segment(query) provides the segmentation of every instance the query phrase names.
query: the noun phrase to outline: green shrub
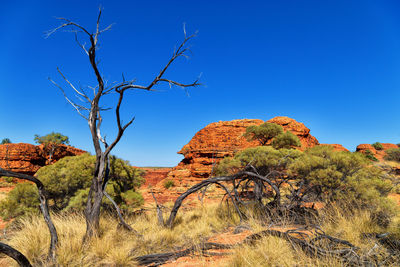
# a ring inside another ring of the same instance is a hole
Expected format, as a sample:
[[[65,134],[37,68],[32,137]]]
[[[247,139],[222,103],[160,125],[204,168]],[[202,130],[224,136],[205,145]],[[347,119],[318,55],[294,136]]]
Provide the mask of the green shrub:
[[[244,135],[248,140],[258,140],[262,146],[267,144],[271,139],[283,133],[283,129],[282,126],[278,125],[278,124],[266,122],[258,126],[254,125],[250,126],[246,128],[246,131]]]
[[[164,186],[167,190],[168,189],[175,186],[174,181],[170,180],[167,180],[164,182]]]
[[[376,142],[371,145],[377,150],[383,150],[383,147],[381,143],[380,142]]]
[[[14,189],[8,193],[7,198],[0,202],[0,215],[5,219],[9,219],[21,216],[26,214],[30,214],[34,213],[39,212],[39,197],[37,189],[35,185],[28,183],[21,183],[16,185]]]
[[[374,155],[369,149],[367,149],[364,154],[367,159],[374,161],[378,161],[378,160]]]
[[[66,157],[51,165],[43,167],[37,172],[38,179],[42,181],[48,193],[49,206],[53,211],[70,210],[81,210],[85,207],[90,185],[93,175],[95,160],[95,156],[86,153],[78,156]],[[122,209],[127,211],[143,203],[138,192],[134,191],[143,183],[143,171],[137,169],[130,166],[127,161],[124,161],[113,156],[110,156],[110,179],[106,188],[106,191]],[[37,200],[37,190],[34,185],[26,184],[18,184],[16,188],[11,191],[7,198],[0,203],[0,207],[5,217],[9,218],[23,215],[32,211],[32,207],[37,207],[37,202],[32,201],[32,192],[34,192]],[[103,198],[103,208],[113,208],[108,200],[109,199]],[[19,202],[13,200],[22,198],[30,200]],[[21,209],[22,211],[14,212],[13,209]],[[29,193],[31,198],[25,197]]]
[[[288,149],[295,146],[296,147],[302,146],[301,145],[299,138],[295,135],[289,131],[284,132],[286,133],[282,133],[275,137],[273,140],[271,144],[275,149],[279,149],[284,148]]]
[[[385,151],[386,153],[386,154],[384,158],[386,160],[394,161],[399,162],[400,162],[400,148],[391,148],[393,149],[389,149]]]

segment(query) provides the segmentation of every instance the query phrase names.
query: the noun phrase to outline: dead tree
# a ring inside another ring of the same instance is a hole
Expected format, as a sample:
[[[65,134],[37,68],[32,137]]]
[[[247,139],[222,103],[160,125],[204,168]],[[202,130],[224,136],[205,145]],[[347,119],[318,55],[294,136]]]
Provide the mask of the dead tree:
[[[29,181],[35,183],[38,190],[40,203],[40,209],[43,215],[49,230],[51,239],[50,244],[48,256],[49,259],[55,262],[56,256],[56,250],[58,242],[58,237],[56,229],[51,219],[48,207],[47,197],[47,193],[42,182],[35,177],[29,175],[17,173],[0,168],[0,177],[4,176],[17,178]]]
[[[136,84],[134,79],[126,81],[124,77],[122,82],[107,85],[99,69],[96,54],[99,43],[99,37],[106,31],[110,29],[112,25],[101,29],[100,22],[102,11],[100,7],[97,19],[95,31],[91,32],[86,28],[77,23],[64,18],[59,18],[63,23],[47,33],[47,37],[61,29],[67,28],[75,33],[75,40],[88,57],[92,69],[97,82],[96,86],[90,87],[92,97],[83,89],[79,89],[72,84],[57,67],[59,73],[64,80],[72,89],[76,96],[82,102],[77,102],[68,97],[64,89],[50,78],[50,81],[60,89],[66,99],[73,107],[80,116],[87,120],[91,134],[96,156],[96,160],[95,169],[85,209],[86,225],[87,223],[86,237],[90,237],[96,233],[99,227],[100,209],[104,193],[104,188],[107,183],[105,172],[110,153],[115,147],[127,129],[134,121],[134,117],[125,124],[121,122],[120,108],[126,92],[137,89],[139,90],[152,91],[157,84],[165,83],[171,86],[178,86],[184,88],[194,87],[200,85],[197,78],[194,82],[188,83],[183,83],[172,80],[165,77],[165,73],[170,66],[174,63],[177,58],[186,57],[189,50],[188,44],[197,34],[187,35],[184,28],[184,39],[174,51],[167,63],[149,84],[145,85]],[[117,129],[117,134],[115,139],[108,145],[105,139],[101,134],[102,112],[108,109],[100,107],[100,100],[106,95],[112,93],[117,94],[118,98],[116,105],[114,106]],[[89,45],[88,49],[78,40],[78,34],[82,34],[86,38]]]

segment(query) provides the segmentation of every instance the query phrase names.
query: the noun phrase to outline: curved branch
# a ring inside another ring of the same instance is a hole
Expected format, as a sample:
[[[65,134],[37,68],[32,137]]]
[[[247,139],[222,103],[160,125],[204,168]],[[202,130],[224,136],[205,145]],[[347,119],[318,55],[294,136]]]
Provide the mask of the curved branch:
[[[0,177],[5,176],[17,178],[33,182],[37,186],[39,195],[40,204],[40,208],[45,220],[49,230],[51,239],[50,244],[48,256],[51,260],[55,261],[56,257],[56,250],[58,242],[58,237],[56,229],[51,219],[48,207],[47,197],[47,193],[42,182],[35,177],[29,175],[17,173],[0,168]]]
[[[0,243],[0,253],[3,253],[12,258],[22,267],[32,267],[32,266],[26,256],[22,254],[22,253],[10,246],[1,242]]]

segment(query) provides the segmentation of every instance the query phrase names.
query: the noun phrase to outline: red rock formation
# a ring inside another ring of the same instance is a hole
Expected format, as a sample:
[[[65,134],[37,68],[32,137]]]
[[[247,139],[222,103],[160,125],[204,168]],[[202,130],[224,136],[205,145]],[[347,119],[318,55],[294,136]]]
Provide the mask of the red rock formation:
[[[349,152],[349,150],[344,147],[340,144],[320,144],[325,146],[329,146],[333,147],[334,150],[339,151],[344,151]]]
[[[227,156],[233,156],[236,152],[249,147],[254,147],[259,145],[258,141],[248,141],[243,135],[249,125],[261,125],[264,121],[256,119],[241,119],[243,120],[223,121],[209,124],[204,128],[197,132],[190,142],[183,147],[178,153],[183,155],[184,159],[174,168],[168,174],[167,179],[174,180],[177,187],[166,190],[163,187],[163,180],[158,183],[154,190],[160,200],[166,199],[163,194],[168,194],[170,200],[175,198],[186,189],[195,183],[209,177],[215,164],[223,158]],[[267,121],[281,125],[285,130],[289,130],[294,134],[299,137],[302,145],[300,149],[304,150],[319,144],[318,140],[310,134],[310,130],[301,123],[287,117],[277,117]]]
[[[296,135],[300,140],[301,144],[301,148],[299,149],[304,150],[308,148],[314,146],[319,145],[319,144],[318,140],[313,136],[309,134],[310,130],[310,129],[306,127],[303,123],[297,122],[296,120],[286,117],[276,117],[274,118],[269,120],[266,122],[274,123],[282,126],[283,127],[285,131],[289,131]]]
[[[48,162],[49,156],[46,150],[42,145],[36,146],[31,144],[21,143],[14,143],[8,144],[0,145],[0,167],[6,169],[17,172],[32,175],[36,173],[39,168],[46,165],[46,162]],[[57,146],[52,157],[52,163],[66,156],[70,156],[82,154],[86,152],[84,151],[70,146],[64,145],[57,145]]]
[[[173,169],[171,168],[138,168],[146,172],[145,173],[144,176],[145,182],[142,186],[142,188],[147,188],[150,186],[154,186],[159,182],[167,177],[168,173]]]
[[[361,144],[357,146],[356,151],[359,152],[366,154],[368,150],[379,160],[383,160],[384,156],[386,155],[385,150],[387,150],[393,148],[398,148],[398,146],[394,144],[388,143],[381,143],[383,148],[382,150],[376,150],[372,145],[368,144]]]

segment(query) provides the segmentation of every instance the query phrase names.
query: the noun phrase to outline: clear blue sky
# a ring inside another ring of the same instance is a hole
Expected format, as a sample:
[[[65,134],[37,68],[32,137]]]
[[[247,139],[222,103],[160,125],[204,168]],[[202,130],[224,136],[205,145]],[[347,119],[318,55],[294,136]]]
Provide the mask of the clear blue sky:
[[[67,17],[93,30],[99,4],[104,6],[103,26],[115,22],[113,29],[102,36],[99,53],[100,65],[105,78],[110,81],[119,81],[122,71],[128,78],[136,78],[139,83],[147,84],[169,58],[175,45],[183,38],[182,25],[186,21],[188,32],[199,30],[199,34],[192,44],[191,60],[180,59],[168,72],[166,76],[185,82],[191,81],[203,72],[201,81],[205,86],[192,89],[188,95],[179,88],[158,87],[159,92],[133,92],[127,96],[122,110],[125,121],[133,114],[137,119],[127,132],[113,153],[138,166],[175,166],[182,157],[176,153],[199,130],[211,122],[245,118],[269,119],[275,116],[288,116],[304,123],[321,143],[339,143],[353,151],[357,144],[378,141],[400,143],[400,15],[400,1],[347,1],[115,1],[21,1],[1,0],[0,16],[0,138],[8,137],[14,142],[33,142],[34,134],[44,135],[52,131],[57,131],[69,136],[72,145],[93,152],[89,130],[86,123],[66,102],[59,90],[46,79],[50,77],[62,84],[56,70],[58,65],[71,81],[80,86],[93,85],[94,78],[86,57],[75,43],[73,34],[61,31],[47,39],[43,38],[44,32],[58,25],[54,17]],[[103,132],[111,139],[115,133],[113,113],[106,115]]]

